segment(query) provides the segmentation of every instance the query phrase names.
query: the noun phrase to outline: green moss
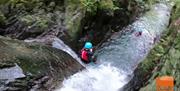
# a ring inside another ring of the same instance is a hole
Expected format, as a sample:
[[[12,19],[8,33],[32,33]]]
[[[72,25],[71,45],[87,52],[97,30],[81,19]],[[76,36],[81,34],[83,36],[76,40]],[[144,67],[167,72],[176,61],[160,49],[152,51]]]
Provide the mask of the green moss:
[[[114,5],[112,0],[101,0],[100,3],[99,8],[102,9],[113,9]]]
[[[81,0],[81,2],[83,6],[86,10],[88,12],[92,13],[93,15],[96,14],[96,13],[98,9],[101,10],[107,10],[112,11],[118,9],[118,7],[116,7],[113,1],[114,0]]]
[[[98,4],[98,0],[81,0],[81,2],[83,6],[86,10],[86,11],[91,13],[94,14],[97,12]]]
[[[111,13],[113,14],[114,10],[121,9],[119,7],[114,4],[118,2],[113,2],[116,0],[102,0],[99,2],[98,9],[103,10],[107,10]]]
[[[7,3],[9,0],[0,0],[0,5],[3,4]]]
[[[48,18],[44,16],[45,17],[41,16],[31,15],[27,15],[21,18],[22,23],[23,22],[30,27],[38,27],[42,29],[44,29],[48,27],[48,23],[49,19]]]
[[[6,21],[5,22],[6,18],[2,12],[0,10],[0,25],[4,25]]]
[[[81,25],[81,21],[85,15],[85,9],[83,7],[81,2],[79,1],[81,0],[69,0],[65,1],[66,10],[65,17],[65,21],[66,27],[68,30],[70,36],[74,39],[77,37],[77,33],[79,32],[81,28],[80,29]]]
[[[180,12],[179,14],[180,10],[180,0],[173,0],[176,5],[175,8],[174,13],[172,17],[172,20],[175,20],[179,18],[180,16]]]
[[[21,66],[19,67],[23,67],[21,68],[26,72],[28,72],[34,75],[38,75],[39,74],[40,75],[44,73],[46,73],[44,72],[48,70],[45,70],[49,68],[47,68],[48,66],[47,62],[48,63],[46,60],[45,60],[37,58],[32,58],[32,56],[28,56],[22,55],[24,56],[17,56],[16,59],[17,63]],[[29,61],[31,60],[35,61],[33,62]],[[40,61],[41,60],[43,61]]]

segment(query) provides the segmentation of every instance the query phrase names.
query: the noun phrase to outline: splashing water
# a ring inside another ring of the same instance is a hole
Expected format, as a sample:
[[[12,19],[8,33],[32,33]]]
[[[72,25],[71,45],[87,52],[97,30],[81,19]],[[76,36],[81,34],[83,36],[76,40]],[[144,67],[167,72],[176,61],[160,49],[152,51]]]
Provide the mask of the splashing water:
[[[56,90],[57,91],[117,91],[121,89],[124,85],[128,83],[131,78],[132,78],[133,74],[132,74],[134,70],[139,63],[141,61],[146,57],[149,52],[153,47],[155,43],[155,39],[161,36],[161,34],[166,28],[168,24],[171,10],[172,6],[169,6],[165,4],[156,4],[152,9],[152,10],[145,14],[146,15],[135,22],[131,25],[124,29],[125,32],[119,32],[113,35],[107,42],[102,45],[101,49],[97,50],[95,54],[97,56],[97,60],[100,64],[93,66],[94,65],[87,66],[85,70],[82,71],[75,74],[67,79],[66,78],[63,82],[63,86]],[[135,33],[139,31],[143,33],[141,36],[135,36]]]
[[[123,83],[127,82],[125,80],[127,76],[126,76],[124,72],[121,72],[116,68],[108,64],[107,65],[103,64],[104,65],[100,65],[96,68],[92,67],[87,68],[87,70],[84,70],[80,73],[78,73],[74,75],[68,79],[63,82],[63,83],[65,86],[60,90],[55,90],[58,91],[117,91],[121,85],[122,86],[123,86],[122,82]]]

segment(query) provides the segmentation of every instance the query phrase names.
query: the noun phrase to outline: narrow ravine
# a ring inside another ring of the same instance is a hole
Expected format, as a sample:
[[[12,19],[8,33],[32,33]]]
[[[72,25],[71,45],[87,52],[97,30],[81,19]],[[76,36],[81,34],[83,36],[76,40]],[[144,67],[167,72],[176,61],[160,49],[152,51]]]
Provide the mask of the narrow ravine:
[[[55,91],[116,91],[121,90],[121,89],[133,76],[133,72],[136,67],[140,61],[141,62],[144,59],[155,44],[159,40],[161,35],[168,25],[172,6],[168,4],[165,4],[161,3],[163,4],[158,4],[154,5],[150,11],[146,13],[143,17],[140,18],[131,25],[121,31],[114,34],[107,42],[102,45],[100,49],[97,50],[95,54],[97,57],[98,64],[90,66],[87,66],[85,70],[82,71],[75,74],[67,79],[66,78],[63,82],[63,86],[62,86],[58,89]],[[142,32],[142,35],[136,35],[140,32]],[[72,56],[74,55],[73,53]]]

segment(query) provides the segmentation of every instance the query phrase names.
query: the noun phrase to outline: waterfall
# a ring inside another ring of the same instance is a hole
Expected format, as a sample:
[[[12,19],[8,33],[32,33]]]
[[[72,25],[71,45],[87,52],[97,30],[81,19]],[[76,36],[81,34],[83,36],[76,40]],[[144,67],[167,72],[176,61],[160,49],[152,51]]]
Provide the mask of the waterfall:
[[[107,42],[102,45],[100,49],[97,50],[95,54],[97,57],[98,64],[94,65],[87,66],[84,70],[75,74],[67,79],[64,80],[62,86],[58,89],[55,90],[58,91],[116,91],[121,90],[122,87],[129,82],[129,81],[133,76],[133,72],[137,65],[144,59],[160,37],[163,31],[165,31],[167,26],[168,26],[171,9],[172,5],[162,4],[157,4],[153,6],[153,8],[142,17],[140,18],[132,24],[128,26],[121,31],[113,35]],[[138,36],[135,35],[139,32],[142,32],[142,35]]]
[[[54,41],[52,43],[52,47],[59,49],[66,52],[79,62],[81,65],[85,66],[82,62],[81,60],[75,52],[61,40],[59,38],[55,38],[53,39]]]

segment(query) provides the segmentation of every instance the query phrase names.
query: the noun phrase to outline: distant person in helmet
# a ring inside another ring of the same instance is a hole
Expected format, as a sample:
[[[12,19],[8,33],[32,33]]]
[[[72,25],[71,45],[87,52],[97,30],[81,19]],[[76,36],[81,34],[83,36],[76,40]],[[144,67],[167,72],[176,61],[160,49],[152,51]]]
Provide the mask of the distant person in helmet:
[[[142,30],[137,30],[139,31],[135,32],[135,36],[138,37],[142,35]]]
[[[93,54],[93,47],[91,42],[86,42],[83,48],[82,49],[80,55],[81,53],[81,59],[83,62],[87,64],[91,62],[96,62],[92,60],[94,59],[92,58]]]

